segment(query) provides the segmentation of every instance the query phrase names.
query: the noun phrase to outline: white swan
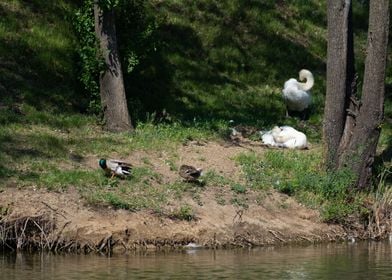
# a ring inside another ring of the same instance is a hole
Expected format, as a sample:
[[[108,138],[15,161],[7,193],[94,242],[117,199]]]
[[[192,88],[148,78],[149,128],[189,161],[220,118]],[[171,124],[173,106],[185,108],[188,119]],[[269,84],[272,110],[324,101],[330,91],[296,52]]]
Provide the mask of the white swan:
[[[307,149],[308,147],[307,138],[305,134],[289,126],[275,126],[272,130],[265,132],[260,132],[262,141],[265,145],[273,147],[287,148],[292,149]]]
[[[311,102],[311,96],[309,90],[313,87],[314,83],[314,78],[312,73],[308,70],[302,69],[299,73],[299,80],[302,81],[306,80],[306,82],[298,82],[296,79],[292,78],[288,80],[284,83],[284,88],[282,91],[285,102],[287,108],[286,115],[288,115],[288,111],[294,111],[301,112],[308,108]]]

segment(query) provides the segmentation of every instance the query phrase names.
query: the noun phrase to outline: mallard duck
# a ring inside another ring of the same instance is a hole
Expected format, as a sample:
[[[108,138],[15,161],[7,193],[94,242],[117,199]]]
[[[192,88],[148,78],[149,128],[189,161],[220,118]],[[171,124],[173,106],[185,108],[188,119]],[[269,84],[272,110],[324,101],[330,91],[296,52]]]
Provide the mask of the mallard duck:
[[[200,168],[196,168],[192,166],[186,165],[181,165],[179,171],[179,175],[183,178],[188,182],[196,182],[201,175],[202,173],[202,169]]]
[[[282,91],[283,97],[285,101],[286,105],[286,116],[288,116],[290,111],[293,112],[301,112],[305,113],[305,111],[309,106],[311,102],[311,96],[309,91],[313,87],[314,83],[314,79],[313,74],[309,71],[304,69],[299,72],[299,80],[301,81],[306,80],[306,82],[300,82],[293,78],[289,79],[284,84],[284,88]]]
[[[100,167],[105,171],[107,175],[111,175],[112,179],[115,175],[116,176],[124,178],[130,175],[131,173],[132,165],[126,162],[118,160],[108,159],[100,159],[99,162]]]

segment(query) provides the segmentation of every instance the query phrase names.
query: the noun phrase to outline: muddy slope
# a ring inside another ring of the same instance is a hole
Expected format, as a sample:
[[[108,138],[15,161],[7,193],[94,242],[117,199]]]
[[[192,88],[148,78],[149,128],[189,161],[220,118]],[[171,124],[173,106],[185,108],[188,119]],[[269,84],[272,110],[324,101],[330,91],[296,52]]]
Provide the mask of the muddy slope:
[[[22,247],[29,244],[33,240],[50,249],[76,251],[89,251],[126,250],[144,248],[176,247],[185,245],[192,246],[219,247],[276,245],[297,242],[316,242],[340,240],[345,238],[345,231],[339,226],[322,223],[316,211],[307,209],[300,205],[291,198],[284,195],[273,192],[267,195],[262,203],[250,204],[247,210],[239,209],[232,205],[219,205],[213,200],[209,200],[202,206],[194,204],[197,219],[193,221],[183,221],[173,219],[145,211],[135,213],[124,210],[116,210],[109,208],[93,208],[86,206],[76,190],[71,189],[65,193],[55,193],[42,190],[17,190],[8,188],[2,192],[0,198],[0,205],[9,205],[10,212],[3,219],[3,223],[7,220],[9,229],[18,232],[16,236],[8,235],[20,243],[9,245]]]

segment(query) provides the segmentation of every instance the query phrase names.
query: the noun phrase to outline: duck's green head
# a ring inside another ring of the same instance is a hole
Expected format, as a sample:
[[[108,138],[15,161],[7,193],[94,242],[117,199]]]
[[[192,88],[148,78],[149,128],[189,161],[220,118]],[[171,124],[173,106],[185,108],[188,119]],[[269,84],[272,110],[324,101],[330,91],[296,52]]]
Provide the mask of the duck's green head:
[[[106,159],[100,159],[99,162],[99,164],[102,169],[106,169],[107,168]]]

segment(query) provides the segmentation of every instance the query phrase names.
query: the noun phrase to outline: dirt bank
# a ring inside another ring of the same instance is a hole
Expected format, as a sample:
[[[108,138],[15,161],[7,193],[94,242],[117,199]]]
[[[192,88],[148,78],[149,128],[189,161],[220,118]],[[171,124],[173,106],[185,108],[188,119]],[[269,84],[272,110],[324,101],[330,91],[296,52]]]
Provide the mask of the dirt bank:
[[[14,226],[12,234],[19,232],[14,236],[19,244],[10,244],[10,246],[24,246],[22,238],[26,238],[26,246],[30,246],[28,238],[52,249],[75,251],[79,250],[88,251],[114,249],[124,250],[141,248],[172,247],[188,245],[211,247],[246,246],[276,245],[297,242],[316,242],[341,240],[347,235],[340,226],[321,223],[317,211],[307,209],[300,205],[291,198],[274,192],[267,195],[262,205],[251,204],[247,210],[239,209],[231,205],[222,206],[211,200],[202,206],[193,205],[197,214],[197,219],[193,221],[182,221],[145,211],[133,213],[125,210],[116,210],[108,208],[95,209],[86,205],[75,190],[70,190],[65,193],[54,193],[41,190],[22,190],[6,189],[0,196],[0,205],[9,205],[13,210],[2,221],[8,221],[9,230]],[[38,218],[37,222],[33,221]]]
[[[247,207],[240,207],[229,203],[222,205],[216,197],[228,195],[213,188],[206,188],[200,195],[198,202],[192,199],[186,201],[194,211],[195,219],[190,221],[175,219],[168,215],[144,211],[133,212],[125,210],[116,210],[109,206],[93,207],[88,205],[75,188],[71,187],[65,192],[52,192],[32,187],[20,189],[8,185],[0,194],[2,239],[7,241],[10,247],[28,248],[32,246],[45,247],[53,250],[74,251],[91,251],[126,250],[142,248],[151,248],[187,246],[220,247],[278,245],[297,242],[317,242],[341,240],[346,238],[346,233],[341,226],[322,223],[318,212],[304,207],[290,197],[272,190],[266,191],[263,196],[251,190],[247,192]],[[179,148],[177,165],[190,162],[199,166],[207,166],[220,174],[234,178],[240,176],[239,167],[230,159],[237,154],[251,149],[256,153],[264,151],[262,146],[229,146],[217,143],[192,143]],[[162,157],[144,151],[131,154],[128,159],[137,164],[147,158],[156,171],[163,176],[162,183],[178,179],[177,173],[169,168]],[[96,170],[96,156],[91,155],[84,159],[86,165]]]

